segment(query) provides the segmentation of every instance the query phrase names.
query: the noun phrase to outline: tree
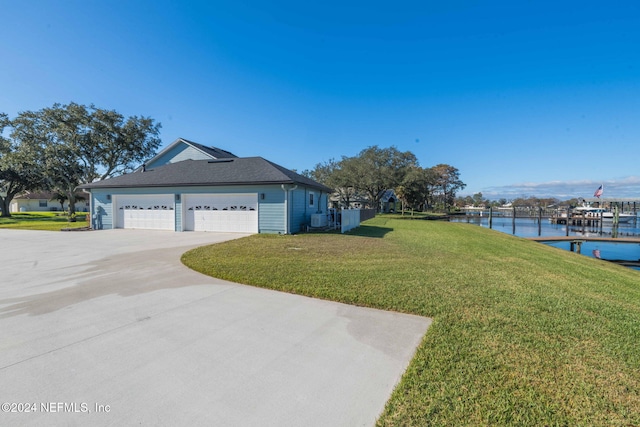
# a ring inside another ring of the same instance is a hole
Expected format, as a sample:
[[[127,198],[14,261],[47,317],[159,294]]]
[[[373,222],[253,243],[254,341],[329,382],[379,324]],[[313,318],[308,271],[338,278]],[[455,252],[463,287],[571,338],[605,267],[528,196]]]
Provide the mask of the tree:
[[[486,201],[485,201],[481,192],[480,192],[473,194],[473,205],[477,207],[479,207],[484,206]]]
[[[406,169],[401,185],[396,188],[396,194],[403,202],[403,211],[405,206],[409,206],[412,210],[422,208],[426,206],[429,195],[429,190],[435,181],[435,177],[431,169],[427,169],[417,166],[411,166]]]
[[[54,192],[52,196],[51,201],[57,201],[61,206],[61,211],[65,211],[64,205],[68,198],[66,194],[67,193],[58,192]],[[80,195],[76,195],[75,200],[76,198],[76,201],[86,200],[84,196]]]
[[[11,126],[11,122],[6,114],[0,112],[0,216],[5,217],[10,217],[11,215],[9,207],[14,197],[21,192],[38,187],[42,183],[41,178],[41,164],[37,161],[36,152],[32,151],[26,146],[20,146],[16,141],[11,138],[6,138],[2,136],[5,129]]]
[[[13,128],[12,137],[19,143],[21,148],[33,153],[42,165],[41,173],[42,181],[41,189],[64,193],[69,201],[69,221],[75,221],[75,188],[82,183],[85,175],[85,170],[80,160],[79,149],[86,137],[87,129],[87,117],[85,108],[76,104],[63,107],[56,103],[52,108],[46,108],[36,112],[28,111],[20,113],[13,121]]]
[[[436,182],[435,186],[442,199],[443,206],[445,210],[454,203],[456,191],[466,188],[466,184],[463,183],[460,178],[458,169],[452,166],[445,164],[440,164],[433,167],[432,169],[436,176]]]
[[[368,206],[378,208],[384,190],[395,188],[401,185],[408,168],[412,166],[419,166],[414,154],[410,152],[401,152],[394,147],[386,148],[380,148],[373,146],[361,151],[357,156],[345,159],[341,162],[341,169],[345,171],[347,179],[355,189],[365,192],[368,197]]]
[[[378,207],[384,191],[393,188],[403,205],[403,211],[407,205],[413,208],[427,208],[435,204],[435,199],[438,195],[445,208],[453,204],[456,192],[466,186],[459,178],[459,171],[450,165],[442,164],[429,168],[420,167],[414,154],[410,152],[401,152],[394,147],[384,148],[373,146],[361,151],[356,157],[344,157],[338,162],[331,160],[324,164],[318,164],[313,171],[305,171],[308,176],[334,189],[339,196],[341,201],[347,205],[359,193],[365,194],[370,207]],[[478,193],[475,198],[482,200],[482,194]]]
[[[347,206],[360,194],[366,196],[368,206],[377,208],[385,190],[395,188],[401,184],[408,167],[417,165],[417,160],[414,154],[410,152],[400,152],[395,147],[383,148],[373,146],[361,151],[357,156],[351,157],[343,156],[339,162],[332,160],[323,164],[317,164],[313,171],[308,172],[309,176],[317,181],[334,189],[342,204]]]
[[[84,165],[86,171],[85,182],[100,180],[132,171],[141,163],[154,155],[161,143],[159,136],[161,124],[155,123],[152,118],[132,116],[125,120],[124,116],[113,110],[96,109],[92,104],[89,110],[89,130],[86,140],[78,147],[81,161]]]
[[[335,195],[337,195],[341,204],[348,207],[356,196],[356,192],[352,185],[348,174],[350,169],[347,164],[349,159],[344,156],[342,161],[338,162],[331,158],[328,162],[317,164],[313,171],[308,172],[308,176],[320,183],[334,189]]]
[[[75,217],[75,190],[78,185],[95,181],[133,170],[136,165],[154,154],[162,141],[158,138],[160,125],[149,118],[133,116],[125,120],[122,115],[112,110],[99,109],[92,105],[88,107],[74,103],[66,105],[55,104],[51,107],[34,112],[28,111],[20,113],[13,123],[12,137],[22,145],[40,154],[42,160],[44,188],[65,194],[69,203],[69,214],[72,221]]]
[[[397,187],[396,187],[394,191],[398,199],[400,200],[401,204],[401,213],[403,217],[404,215],[405,207],[408,203],[407,196],[407,192],[406,188],[402,185],[401,185]]]

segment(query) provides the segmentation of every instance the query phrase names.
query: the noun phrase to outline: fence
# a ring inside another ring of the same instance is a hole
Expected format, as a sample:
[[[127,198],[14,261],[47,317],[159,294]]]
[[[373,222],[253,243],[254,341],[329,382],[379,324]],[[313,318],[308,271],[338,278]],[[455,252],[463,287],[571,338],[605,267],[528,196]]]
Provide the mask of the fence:
[[[357,227],[360,225],[361,210],[357,209],[346,209],[342,208],[341,213],[341,233],[345,233],[345,232]]]
[[[376,213],[376,209],[360,209],[360,222],[362,222],[375,217]]]

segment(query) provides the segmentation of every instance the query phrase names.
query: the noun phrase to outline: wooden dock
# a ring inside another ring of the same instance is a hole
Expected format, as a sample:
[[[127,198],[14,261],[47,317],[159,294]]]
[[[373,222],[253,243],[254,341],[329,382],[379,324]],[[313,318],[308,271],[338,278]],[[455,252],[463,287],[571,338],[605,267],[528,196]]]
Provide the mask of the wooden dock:
[[[556,224],[567,224],[568,221],[570,225],[579,226],[585,225],[586,226],[598,226],[602,220],[598,217],[591,217],[580,215],[573,215],[569,217],[565,216],[554,216],[550,217],[551,223]]]
[[[633,243],[640,244],[640,237],[624,237],[620,238],[608,237],[592,237],[570,236],[539,236],[537,237],[528,237],[525,239],[540,242],[570,242],[570,251],[578,253],[581,253],[581,245],[588,241],[592,241],[614,243]]]
[[[533,237],[525,237],[525,239],[540,242],[557,242],[578,240],[585,241],[594,241],[614,243],[636,243],[640,244],[640,237],[617,237],[585,236],[537,236]]]

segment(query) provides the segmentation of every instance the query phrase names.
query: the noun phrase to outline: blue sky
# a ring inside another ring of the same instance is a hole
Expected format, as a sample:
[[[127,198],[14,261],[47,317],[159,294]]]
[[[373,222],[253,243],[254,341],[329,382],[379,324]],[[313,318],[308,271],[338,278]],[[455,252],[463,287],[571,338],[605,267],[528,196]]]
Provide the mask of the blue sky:
[[[640,2],[634,1],[431,1],[363,2],[237,1],[28,1],[3,2],[3,23],[0,27],[0,111],[11,115],[71,101],[116,110],[124,114],[150,116],[162,123],[162,138],[165,145],[180,137],[229,150],[240,156],[261,156],[299,172],[333,158],[352,156],[371,145],[412,151],[426,168],[443,162],[457,167],[467,187],[461,194],[483,193],[488,198],[531,196],[588,197],[604,182],[606,197],[640,197]]]

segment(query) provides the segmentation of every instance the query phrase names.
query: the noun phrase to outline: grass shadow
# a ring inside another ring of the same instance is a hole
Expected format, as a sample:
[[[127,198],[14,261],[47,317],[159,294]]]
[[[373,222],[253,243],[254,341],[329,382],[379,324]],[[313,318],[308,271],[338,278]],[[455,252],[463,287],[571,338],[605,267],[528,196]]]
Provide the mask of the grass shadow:
[[[364,237],[383,238],[385,235],[394,230],[391,228],[385,227],[364,225],[360,225],[360,226],[345,233],[347,235],[359,236]]]

